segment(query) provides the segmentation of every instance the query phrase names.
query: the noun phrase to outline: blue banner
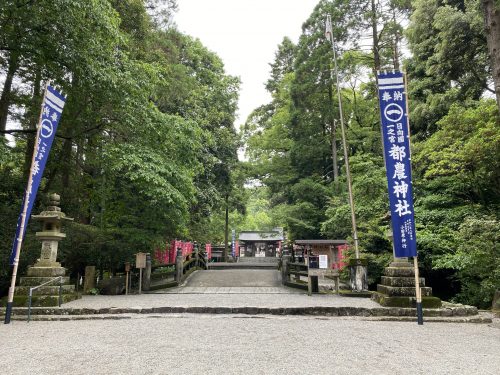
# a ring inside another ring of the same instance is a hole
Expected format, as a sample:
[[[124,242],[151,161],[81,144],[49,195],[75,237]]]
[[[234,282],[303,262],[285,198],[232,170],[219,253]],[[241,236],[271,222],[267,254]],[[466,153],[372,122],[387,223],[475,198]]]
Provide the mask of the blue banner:
[[[47,86],[42,104],[40,122],[38,126],[35,149],[35,156],[32,163],[30,179],[24,197],[20,215],[18,219],[16,233],[10,257],[10,264],[13,265],[16,257],[16,251],[18,242],[23,240],[31,212],[37,193],[48,157],[56,132],[57,128],[65,103],[66,98],[51,86]],[[27,203],[27,207],[23,233],[21,235],[21,225],[25,202]]]
[[[382,131],[390,206],[395,254],[396,257],[413,257],[417,255],[411,172],[410,138],[407,108],[407,100],[403,74],[399,72],[378,74],[378,81],[379,99],[382,123]]]

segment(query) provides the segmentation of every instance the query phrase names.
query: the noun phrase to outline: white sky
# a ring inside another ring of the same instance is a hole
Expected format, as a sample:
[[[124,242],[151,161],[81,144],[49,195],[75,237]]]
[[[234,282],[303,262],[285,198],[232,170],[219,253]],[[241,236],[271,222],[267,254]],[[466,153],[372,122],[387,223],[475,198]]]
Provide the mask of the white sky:
[[[264,85],[269,77],[270,69],[269,64],[273,62],[275,52],[279,44],[286,35],[296,43],[301,33],[301,26],[307,19],[320,0],[178,0],[179,11],[174,15],[174,20],[180,31],[199,39],[210,50],[216,53],[223,61],[227,73],[240,77],[242,82],[240,92],[238,118],[235,125],[237,129],[246,119],[253,109],[270,101],[270,96],[265,89]]]

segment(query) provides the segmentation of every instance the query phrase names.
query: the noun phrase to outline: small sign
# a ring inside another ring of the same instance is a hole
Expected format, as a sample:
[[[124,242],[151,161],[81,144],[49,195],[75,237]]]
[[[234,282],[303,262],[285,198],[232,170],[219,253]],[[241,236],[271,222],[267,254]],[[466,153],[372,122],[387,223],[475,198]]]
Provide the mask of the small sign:
[[[136,268],[137,268],[141,269],[146,268],[146,253],[142,253],[142,252],[136,254]]]
[[[125,272],[130,272],[130,262],[126,262],[125,265]]]
[[[319,255],[319,268],[322,269],[327,269],[328,267],[328,256],[326,255]]]

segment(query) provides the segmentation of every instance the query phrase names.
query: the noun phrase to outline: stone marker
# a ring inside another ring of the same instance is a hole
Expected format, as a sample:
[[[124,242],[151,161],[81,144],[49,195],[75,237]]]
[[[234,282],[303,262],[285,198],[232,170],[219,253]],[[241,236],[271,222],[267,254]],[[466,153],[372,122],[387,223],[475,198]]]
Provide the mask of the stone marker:
[[[83,289],[86,294],[92,289],[95,288],[95,266],[86,266],[85,268],[84,289]]]
[[[492,306],[492,310],[500,312],[500,290],[496,290],[495,294],[494,294]]]

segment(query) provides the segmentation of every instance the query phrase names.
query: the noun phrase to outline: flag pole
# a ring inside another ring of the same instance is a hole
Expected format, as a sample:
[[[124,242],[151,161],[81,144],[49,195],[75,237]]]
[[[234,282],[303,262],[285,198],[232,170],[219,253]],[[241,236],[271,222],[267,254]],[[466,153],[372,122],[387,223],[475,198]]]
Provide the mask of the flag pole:
[[[343,110],[339,80],[339,76],[335,46],[330,15],[327,15],[326,30],[325,34],[332,46],[333,57],[334,63],[334,67],[336,78],[337,91],[338,97],[339,113],[341,125],[341,130],[345,161],[347,182],[348,186],[349,199],[351,214],[352,227],[355,250],[355,255],[356,259],[360,259],[359,252],[359,248],[357,230],[355,211],[349,163],[345,130]]]
[[[26,223],[26,217],[30,194],[29,190],[33,179],[33,170],[36,154],[37,154],[43,110],[41,110],[36,130],[35,142],[27,187],[25,191],[24,201],[19,231],[19,235],[17,239],[16,248],[16,252],[13,264],[13,267],[11,279],[11,284],[9,288],[4,324],[9,324],[11,319],[12,308],[19,261],[22,244],[24,236],[24,230]],[[44,103],[47,91],[48,83],[46,83],[42,103]]]
[[[421,293],[419,272],[418,263],[418,254],[413,257],[415,280],[415,295],[416,299],[417,321],[418,325],[423,325],[423,319],[422,298]],[[411,141],[410,137],[409,114],[409,105],[408,94],[407,77],[406,73],[403,73],[404,81],[404,88],[406,95],[406,110],[407,118],[406,120],[407,124],[408,142],[409,146],[410,164],[411,162]]]

